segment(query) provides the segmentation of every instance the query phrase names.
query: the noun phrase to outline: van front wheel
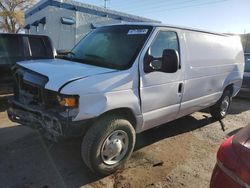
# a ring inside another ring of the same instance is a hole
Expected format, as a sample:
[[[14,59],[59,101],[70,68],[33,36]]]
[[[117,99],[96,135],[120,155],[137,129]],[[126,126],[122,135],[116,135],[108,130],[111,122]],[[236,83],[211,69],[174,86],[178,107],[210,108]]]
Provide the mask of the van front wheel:
[[[129,121],[121,117],[114,115],[105,115],[107,116],[100,117],[90,128],[84,137],[81,148],[81,152],[82,158],[85,163],[93,172],[98,173],[102,175],[107,175],[112,173],[119,169],[131,155],[133,151],[135,143],[135,131],[133,127]]]
[[[224,118],[227,114],[231,104],[232,98],[231,94],[229,90],[225,90],[222,96],[218,102],[214,105],[210,107],[210,112],[213,118],[217,120],[220,120]]]

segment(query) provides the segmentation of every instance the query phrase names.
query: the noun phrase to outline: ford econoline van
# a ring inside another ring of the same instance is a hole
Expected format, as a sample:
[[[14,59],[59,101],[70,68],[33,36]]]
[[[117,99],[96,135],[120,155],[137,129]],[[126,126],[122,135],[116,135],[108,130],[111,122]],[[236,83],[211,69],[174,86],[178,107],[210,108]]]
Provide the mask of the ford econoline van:
[[[215,119],[220,120],[226,116],[233,97],[237,94],[241,87],[244,68],[244,55],[239,37],[180,27],[142,23],[125,24],[111,25],[98,28],[89,34],[76,45],[69,54],[60,59],[34,60],[19,62],[14,70],[19,88],[15,95],[8,113],[10,119],[23,125],[43,130],[50,138],[57,140],[62,137],[80,134],[84,135],[81,148],[82,159],[92,171],[102,174],[109,174],[121,167],[130,156],[134,148],[136,138],[136,134],[200,110],[209,107],[212,115]]]

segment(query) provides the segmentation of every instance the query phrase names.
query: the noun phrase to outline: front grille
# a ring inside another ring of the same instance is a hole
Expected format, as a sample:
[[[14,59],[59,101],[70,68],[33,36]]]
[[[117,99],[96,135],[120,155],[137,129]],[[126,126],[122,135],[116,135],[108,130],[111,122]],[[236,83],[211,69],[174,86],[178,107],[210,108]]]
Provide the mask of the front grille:
[[[48,78],[44,76],[26,69],[22,68],[19,67],[15,72],[15,79],[16,83],[15,96],[16,100],[17,100],[23,104],[26,104],[37,105],[44,108],[51,108],[58,109],[62,110],[62,109],[58,102],[57,97],[58,93],[57,92],[45,89],[45,86],[48,81]]]
[[[15,94],[16,98],[18,98],[20,102],[27,104],[44,104],[43,94],[44,88],[45,83],[41,83],[41,85],[38,85],[30,82],[24,79],[25,75],[27,75],[30,77],[31,74],[33,79],[34,80],[30,79],[32,82],[38,80],[37,78],[41,79],[42,81],[43,77],[34,73],[27,72],[27,70],[20,69],[16,69],[18,70],[15,73]]]
[[[31,84],[29,83],[23,82],[22,85],[21,89],[20,87],[21,93],[25,94],[23,95],[27,94],[26,96],[30,97],[30,99],[34,102],[39,103],[43,103],[42,92],[42,88],[39,87]]]
[[[32,84],[26,82],[21,79],[19,79],[18,92],[17,98],[18,97],[20,101],[21,102],[27,104],[27,103],[32,104],[41,104],[43,103],[42,90],[43,89],[38,86],[36,86]]]
[[[30,104],[37,105],[49,108],[60,108],[60,106],[57,100],[57,94],[56,92],[44,89],[44,87],[38,86],[32,83],[30,83],[24,80],[22,75],[16,75],[16,79],[18,84],[18,92],[17,97],[19,101],[25,104]]]
[[[35,96],[38,96],[39,94],[39,88],[27,83],[23,82],[21,88],[23,90]]]
[[[46,103],[46,107],[51,108],[56,108],[54,109],[59,108],[60,108],[60,106],[57,99],[57,92],[48,90],[44,90],[44,97],[45,95],[44,100],[45,105]]]

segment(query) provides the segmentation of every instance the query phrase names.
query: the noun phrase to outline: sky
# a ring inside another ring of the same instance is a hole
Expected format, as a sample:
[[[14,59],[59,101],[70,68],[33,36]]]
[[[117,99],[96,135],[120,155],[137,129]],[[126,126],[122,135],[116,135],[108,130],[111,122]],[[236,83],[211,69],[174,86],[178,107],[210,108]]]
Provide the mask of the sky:
[[[107,0],[107,8],[110,9],[127,13],[145,17],[152,19],[161,21],[162,23],[189,27],[208,30],[217,32],[230,33],[236,33],[240,34],[245,33],[250,33],[250,0],[124,0]],[[104,6],[104,0],[75,0],[82,2],[99,6]]]

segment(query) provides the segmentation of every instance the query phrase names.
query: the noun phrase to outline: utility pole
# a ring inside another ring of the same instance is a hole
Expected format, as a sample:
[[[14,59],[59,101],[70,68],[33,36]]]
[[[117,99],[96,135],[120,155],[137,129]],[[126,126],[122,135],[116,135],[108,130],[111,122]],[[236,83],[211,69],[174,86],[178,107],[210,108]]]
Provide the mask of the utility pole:
[[[104,0],[104,7],[106,10],[107,6],[107,1],[109,0]]]

